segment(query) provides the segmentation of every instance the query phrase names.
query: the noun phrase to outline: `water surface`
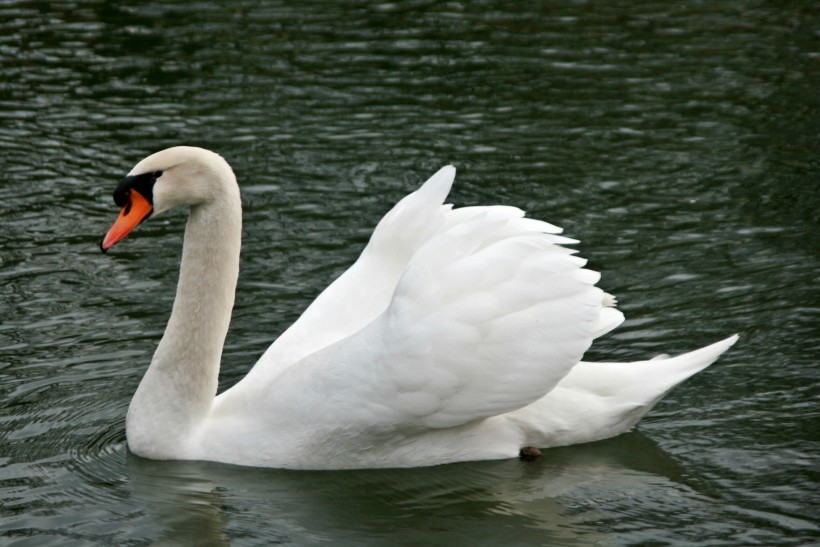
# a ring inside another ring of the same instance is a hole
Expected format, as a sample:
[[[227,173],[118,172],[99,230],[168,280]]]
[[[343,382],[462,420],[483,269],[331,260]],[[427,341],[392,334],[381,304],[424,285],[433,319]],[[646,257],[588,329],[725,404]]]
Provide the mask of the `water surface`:
[[[377,545],[804,544],[820,541],[818,481],[818,361],[820,158],[818,9],[814,2],[452,2],[133,2],[126,5],[92,0],[72,2],[0,1],[0,543],[14,545],[212,544]],[[720,362],[675,390],[633,432],[609,441],[548,451],[538,462],[481,462],[414,470],[298,473],[198,463],[147,462],[126,452],[124,413],[165,325],[173,299],[185,213],[168,214],[145,225],[107,256],[96,245],[117,212],[109,195],[120,178],[146,154],[178,143],[214,148],[231,162],[242,186],[246,225],[237,301],[220,380],[223,389],[240,379],[267,346],[358,253],[381,214],[443,164],[454,163],[460,171],[450,200],[459,205],[506,203],[566,228],[627,316],[627,323],[595,344],[588,358],[628,360],[688,350],[738,332],[740,341]]]

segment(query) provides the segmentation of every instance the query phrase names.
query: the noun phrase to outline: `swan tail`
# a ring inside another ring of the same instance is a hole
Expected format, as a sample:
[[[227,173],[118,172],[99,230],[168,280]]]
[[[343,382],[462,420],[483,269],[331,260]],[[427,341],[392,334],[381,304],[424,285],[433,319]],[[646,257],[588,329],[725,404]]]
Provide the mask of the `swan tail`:
[[[629,363],[581,362],[548,394],[534,403],[508,415],[521,429],[527,446],[552,447],[594,441],[612,437],[629,430],[660,401],[669,390],[714,362],[737,341],[739,336],[735,335],[700,349],[674,357],[661,356],[648,360]]]

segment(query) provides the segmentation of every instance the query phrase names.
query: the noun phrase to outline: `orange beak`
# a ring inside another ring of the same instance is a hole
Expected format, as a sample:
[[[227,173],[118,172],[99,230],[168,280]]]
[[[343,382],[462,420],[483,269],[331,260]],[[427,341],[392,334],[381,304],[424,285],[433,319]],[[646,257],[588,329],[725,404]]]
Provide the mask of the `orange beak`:
[[[152,204],[141,194],[137,191],[131,189],[128,202],[122,209],[118,217],[101,242],[100,247],[103,252],[106,252],[117,243],[123,239],[141,223],[149,217],[153,210]]]

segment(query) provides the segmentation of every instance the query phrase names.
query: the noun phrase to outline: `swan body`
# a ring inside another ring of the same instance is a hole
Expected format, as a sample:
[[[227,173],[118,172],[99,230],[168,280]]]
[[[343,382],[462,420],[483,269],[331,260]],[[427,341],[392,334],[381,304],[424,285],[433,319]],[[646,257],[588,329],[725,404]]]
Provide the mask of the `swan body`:
[[[454,167],[445,167],[385,215],[358,260],[315,299],[300,318],[275,341],[241,382],[217,396],[217,379],[237,282],[241,233],[241,201],[235,176],[223,157],[201,148],[175,147],[151,155],[138,163],[113,194],[122,211],[100,246],[106,252],[145,219],[176,206],[190,205],[176,296],[168,326],[128,409],[126,428],[129,450],[146,458],[206,460],[253,466],[311,469],[425,466],[460,461],[516,457],[523,447],[549,447],[604,439],[629,430],[672,387],[712,363],[736,341],[736,336],[679,357],[629,363],[588,363],[580,360],[594,339],[624,321],[612,297],[595,286],[600,275],[584,268],[585,261],[562,245],[572,242],[554,225],[528,218],[517,208],[501,206],[454,208],[444,203],[455,175]]]

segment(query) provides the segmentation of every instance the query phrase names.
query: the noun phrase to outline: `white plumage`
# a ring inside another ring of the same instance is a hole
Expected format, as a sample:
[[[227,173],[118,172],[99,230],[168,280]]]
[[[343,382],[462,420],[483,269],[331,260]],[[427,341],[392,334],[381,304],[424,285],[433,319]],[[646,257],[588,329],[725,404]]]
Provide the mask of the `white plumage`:
[[[634,363],[585,363],[580,360],[593,340],[624,321],[612,297],[595,286],[600,275],[584,268],[585,261],[561,244],[572,243],[552,224],[526,218],[520,209],[502,206],[453,208],[445,203],[456,169],[446,166],[384,216],[357,262],[317,297],[296,323],[276,340],[242,381],[215,398],[219,362],[232,306],[239,260],[241,205],[234,175],[222,157],[199,148],[175,147],[150,156],[132,170],[129,180],[160,171],[150,191],[133,186],[133,192],[152,193],[154,214],[180,204],[191,205],[176,300],[166,332],[130,406],[127,421],[128,444],[134,453],[158,459],[200,459],[247,465],[294,468],[344,468],[418,466],[460,461],[515,457],[524,446],[546,447],[604,439],[628,430],[672,387],[711,363],[736,340],[736,336],[680,357]],[[109,249],[118,239],[108,235],[102,246]]]

